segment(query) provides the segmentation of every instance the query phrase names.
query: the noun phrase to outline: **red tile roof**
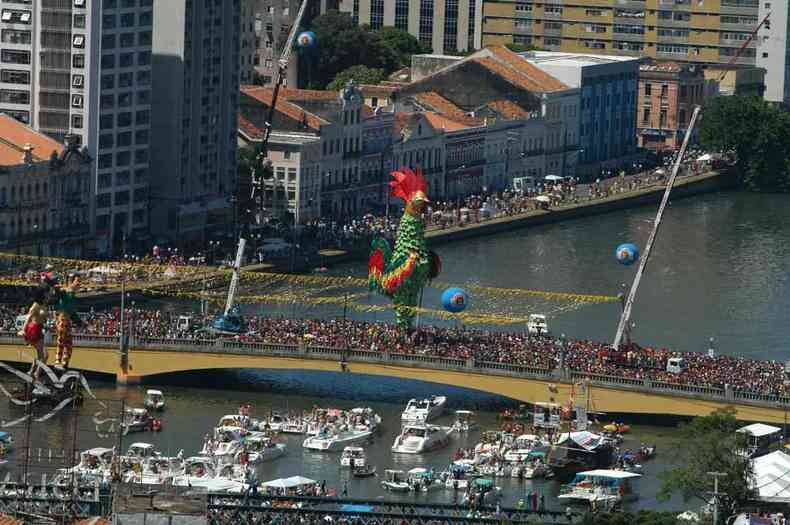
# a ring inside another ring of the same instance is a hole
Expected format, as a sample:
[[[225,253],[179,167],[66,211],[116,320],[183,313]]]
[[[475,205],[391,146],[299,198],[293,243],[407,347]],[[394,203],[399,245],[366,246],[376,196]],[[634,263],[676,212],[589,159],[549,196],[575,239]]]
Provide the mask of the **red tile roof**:
[[[520,80],[516,85],[534,92],[549,92],[570,89],[567,85],[529,62],[519,55],[503,46],[492,46],[485,49],[497,62],[516,73]]]
[[[319,131],[321,126],[329,123],[315,114],[306,111],[299,106],[283,98],[278,98],[275,110],[292,119],[303,123],[312,130]],[[268,107],[271,106],[273,97],[273,89],[268,87],[252,86],[241,86],[242,93],[262,103]],[[325,92],[315,91],[310,93],[327,93]],[[307,90],[298,90],[301,91],[309,91]]]
[[[9,516],[2,514],[0,514],[0,525],[23,525],[25,524],[21,521]]]
[[[397,112],[394,114],[393,127],[393,133],[398,134],[406,127],[407,127],[414,117],[415,117],[416,113],[410,112]]]
[[[328,101],[338,101],[338,92],[329,90],[313,90],[301,89],[281,88],[280,95],[284,97],[288,100],[300,101],[317,101],[321,100]]]
[[[76,522],[72,525],[111,525],[111,521],[105,518],[99,517],[95,517],[91,518],[87,518]]]
[[[53,151],[60,155],[64,150],[64,145],[43,134],[36,131],[6,114],[0,113],[0,166],[15,166],[23,163],[25,147],[28,143],[32,148],[32,156],[35,161],[48,161]]]
[[[509,120],[524,119],[530,118],[530,112],[526,110],[517,104],[507,99],[500,99],[489,102],[486,106],[494,111],[502,117]]]
[[[386,85],[379,84],[378,85],[361,84],[357,86],[363,94],[377,94],[390,95],[400,90],[400,86]]]
[[[238,126],[239,130],[243,132],[250,140],[258,140],[262,139],[263,135],[263,131],[246,118],[241,114],[239,114],[238,119]]]
[[[448,131],[452,131],[469,128],[474,126],[464,123],[458,122],[438,113],[432,112],[423,112],[422,114],[434,129],[442,129]]]
[[[435,92],[424,92],[413,95],[415,100],[422,107],[440,114],[459,123],[462,123],[471,126],[480,125],[482,121],[468,115],[460,108],[449,100]]]

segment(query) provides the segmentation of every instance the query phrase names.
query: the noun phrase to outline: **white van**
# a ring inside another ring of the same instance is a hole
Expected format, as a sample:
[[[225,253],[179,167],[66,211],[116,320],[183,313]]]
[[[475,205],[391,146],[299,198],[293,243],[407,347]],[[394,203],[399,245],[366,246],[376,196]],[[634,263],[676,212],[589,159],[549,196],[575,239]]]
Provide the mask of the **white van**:
[[[671,373],[679,374],[686,370],[688,367],[687,363],[684,358],[676,357],[668,358],[666,370]]]

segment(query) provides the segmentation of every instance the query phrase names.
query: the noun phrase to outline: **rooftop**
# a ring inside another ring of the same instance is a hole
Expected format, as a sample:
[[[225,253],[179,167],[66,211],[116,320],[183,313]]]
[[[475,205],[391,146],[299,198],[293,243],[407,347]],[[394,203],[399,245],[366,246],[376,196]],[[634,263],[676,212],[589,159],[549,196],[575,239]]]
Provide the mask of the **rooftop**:
[[[470,116],[460,108],[449,100],[434,91],[429,92],[416,93],[413,98],[417,104],[426,110],[435,112],[458,123],[470,126],[481,125],[483,121]]]
[[[0,166],[12,167],[22,164],[24,160],[25,148],[28,144],[32,149],[32,157],[35,162],[48,161],[54,152],[60,155],[64,152],[64,145],[45,135],[36,131],[4,113],[0,113]]]
[[[336,92],[305,90],[290,90],[290,95],[286,89],[285,98],[278,98],[275,109],[279,112],[296,121],[303,122],[305,126],[315,131],[319,131],[322,125],[328,124],[329,122],[314,114],[306,111],[299,106],[289,101],[288,99],[302,97],[307,97],[312,100],[321,99],[327,99],[330,93],[336,98]],[[268,87],[252,86],[241,86],[242,93],[260,102],[268,107],[271,106],[273,99],[273,89]],[[239,126],[242,126],[241,120]]]
[[[638,61],[643,60],[639,57],[608,55],[603,55],[580,53],[554,52],[552,51],[530,51],[519,54],[520,56],[532,63],[544,65],[545,64],[580,67],[591,66],[603,64],[628,62],[629,61]]]
[[[768,425],[760,423],[755,423],[743,427],[737,430],[737,432],[742,433],[747,433],[751,435],[756,437],[760,437],[769,435],[781,432],[783,430],[781,428]]]
[[[473,59],[491,71],[498,74],[518,87],[537,93],[542,93],[567,90],[569,86],[525,60],[519,55],[502,46],[495,46],[486,48],[472,55]]]

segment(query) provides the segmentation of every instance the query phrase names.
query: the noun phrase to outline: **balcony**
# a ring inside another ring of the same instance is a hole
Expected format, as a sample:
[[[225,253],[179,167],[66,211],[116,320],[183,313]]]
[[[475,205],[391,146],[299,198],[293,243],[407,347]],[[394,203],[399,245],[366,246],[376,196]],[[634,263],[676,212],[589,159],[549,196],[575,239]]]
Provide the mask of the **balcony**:
[[[757,15],[759,10],[759,4],[758,0],[751,0],[747,2],[746,0],[721,0],[720,14],[725,15],[731,14],[744,15]]]

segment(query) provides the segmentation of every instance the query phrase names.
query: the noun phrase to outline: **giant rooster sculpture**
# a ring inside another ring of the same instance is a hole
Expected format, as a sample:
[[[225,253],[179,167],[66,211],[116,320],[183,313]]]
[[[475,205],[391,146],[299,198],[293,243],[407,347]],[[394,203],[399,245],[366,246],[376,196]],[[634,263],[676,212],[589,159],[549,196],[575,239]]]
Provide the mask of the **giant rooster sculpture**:
[[[439,274],[441,267],[439,256],[428,250],[425,238],[423,214],[429,201],[427,195],[427,184],[418,167],[416,173],[408,168],[390,173],[394,180],[390,181],[393,196],[403,199],[406,204],[405,212],[398,227],[394,250],[386,239],[378,238],[373,240],[368,264],[369,284],[370,289],[392,298],[395,308],[397,325],[403,329],[411,331],[420,294],[427,282]]]

